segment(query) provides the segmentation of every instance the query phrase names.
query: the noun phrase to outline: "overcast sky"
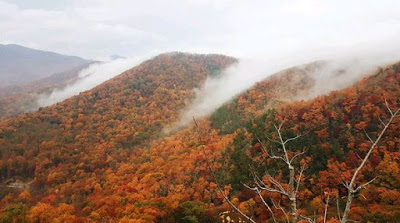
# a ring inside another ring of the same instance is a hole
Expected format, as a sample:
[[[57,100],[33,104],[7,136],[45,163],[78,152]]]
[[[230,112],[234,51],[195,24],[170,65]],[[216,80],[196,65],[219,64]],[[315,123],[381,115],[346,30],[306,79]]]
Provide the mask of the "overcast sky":
[[[114,54],[125,56],[134,56],[148,53],[178,50],[203,53],[207,52],[222,53],[240,57],[251,57],[269,55],[285,55],[292,54],[301,55],[306,52],[317,52],[321,53],[339,49],[347,49],[355,47],[364,48],[371,45],[397,48],[400,44],[400,0],[319,0],[288,0],[278,1],[262,0],[258,1],[244,0],[145,0],[34,0],[0,0],[0,43],[15,43],[30,47],[79,56],[90,59],[102,59]]]

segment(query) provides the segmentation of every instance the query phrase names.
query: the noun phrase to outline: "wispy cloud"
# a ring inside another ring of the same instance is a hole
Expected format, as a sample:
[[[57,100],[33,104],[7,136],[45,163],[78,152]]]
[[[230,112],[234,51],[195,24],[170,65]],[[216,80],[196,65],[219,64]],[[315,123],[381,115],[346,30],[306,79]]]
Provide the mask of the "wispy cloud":
[[[137,65],[150,57],[136,57],[134,58],[122,59],[118,59],[113,61],[101,63],[92,64],[87,68],[82,70],[78,75],[79,79],[72,84],[66,86],[62,88],[55,89],[50,93],[44,93],[38,96],[38,106],[47,106],[61,101],[65,99],[78,94],[81,92],[89,90],[94,87],[112,78],[133,67]]]
[[[184,0],[160,1],[117,0],[113,1],[94,0],[80,1],[63,1],[63,4],[47,4],[46,7],[39,3],[35,7],[25,1],[0,0],[0,27],[2,31],[0,42],[11,42],[47,50],[94,59],[104,58],[114,54],[130,56],[137,55],[150,51],[167,49],[188,51],[192,49],[209,48],[216,52],[225,53],[237,57],[261,55],[273,52],[297,52],[308,48],[312,45],[317,48],[348,44],[355,44],[372,40],[381,39],[386,36],[394,36],[399,40],[400,30],[400,2],[396,0],[368,1],[351,1],[341,0],[331,1],[303,0],[267,1],[253,0],[246,1],[230,0],[208,0],[204,1]]]
[[[168,133],[185,126],[192,122],[193,116],[197,119],[202,118],[209,115],[218,108],[239,94],[252,86],[257,82],[262,81],[269,76],[273,74],[288,68],[312,62],[316,60],[323,60],[327,61],[317,69],[309,71],[308,75],[315,80],[315,84],[305,93],[289,99],[294,100],[307,99],[336,90],[342,89],[352,84],[375,71],[377,67],[386,65],[400,60],[400,46],[393,46],[390,41],[386,43],[378,42],[371,43],[367,45],[353,45],[352,49],[342,48],[330,49],[329,54],[322,50],[315,50],[308,53],[302,53],[301,56],[295,54],[284,56],[270,55],[263,60],[258,59],[245,59],[223,71],[220,76],[207,78],[204,85],[200,89],[196,89],[196,96],[191,105],[181,111],[181,115],[178,122],[166,127],[164,131]]]

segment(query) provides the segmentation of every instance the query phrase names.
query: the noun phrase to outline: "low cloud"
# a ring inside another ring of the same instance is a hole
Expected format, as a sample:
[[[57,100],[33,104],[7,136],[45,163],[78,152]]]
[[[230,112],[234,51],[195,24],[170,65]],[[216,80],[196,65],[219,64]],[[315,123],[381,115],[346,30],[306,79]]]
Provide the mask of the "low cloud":
[[[182,111],[180,121],[174,124],[172,128],[165,129],[165,132],[174,131],[174,130],[185,126],[191,122],[193,117],[197,118],[201,118],[211,113],[219,107],[241,92],[247,89],[259,81],[268,76],[268,72],[273,70],[278,71],[285,65],[278,65],[270,66],[270,65],[256,60],[248,59],[242,59],[242,60],[223,71],[220,75],[214,77],[210,76],[207,78],[203,86],[199,89],[195,89],[196,97],[190,106]]]
[[[78,75],[78,80],[73,83],[62,88],[53,89],[52,92],[39,95],[38,100],[38,105],[42,107],[51,105],[78,94],[81,92],[89,90],[98,85],[110,79],[135,66],[144,61],[144,58],[150,58],[148,57],[133,57],[135,58],[119,59],[108,62],[92,64],[87,68],[82,70]]]
[[[395,47],[391,49],[384,48],[372,50],[374,49],[360,51],[359,55],[346,56],[346,55],[340,58],[336,58],[326,62],[312,73],[309,75],[314,78],[315,82],[314,86],[306,93],[296,98],[297,99],[308,99],[337,90],[343,89],[357,82],[362,78],[372,74],[377,71],[378,67],[382,67],[400,61],[400,52]]]
[[[326,50],[310,50],[310,53],[276,56],[266,55],[263,60],[255,59],[242,59],[238,63],[233,65],[224,71],[218,77],[208,77],[203,85],[200,89],[196,89],[196,96],[191,105],[181,111],[181,115],[178,122],[163,129],[166,133],[174,131],[191,123],[193,117],[199,119],[209,115],[218,108],[242,92],[252,87],[255,83],[263,80],[269,76],[283,70],[294,66],[298,66],[320,60],[326,61],[317,69],[309,72],[310,77],[314,78],[316,84],[306,93],[290,99],[294,100],[309,99],[319,95],[328,93],[334,90],[342,89],[353,84],[365,76],[371,74],[380,66],[384,66],[400,60],[400,53],[399,48],[389,44],[369,44],[367,48],[362,45],[355,45],[349,49],[339,48]]]

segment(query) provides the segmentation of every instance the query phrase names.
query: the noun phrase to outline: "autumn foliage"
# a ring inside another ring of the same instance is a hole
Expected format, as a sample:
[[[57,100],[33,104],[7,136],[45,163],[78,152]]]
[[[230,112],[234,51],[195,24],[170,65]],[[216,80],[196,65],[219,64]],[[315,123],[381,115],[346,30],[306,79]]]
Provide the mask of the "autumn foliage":
[[[242,186],[242,182],[249,183],[252,170],[262,175],[264,170],[269,168],[277,179],[283,179],[287,174],[277,163],[262,156],[260,141],[269,148],[273,146],[267,142],[266,136],[274,137],[271,124],[284,120],[285,134],[292,137],[298,131],[306,134],[290,146],[296,151],[307,150],[296,165],[306,164],[304,182],[299,189],[299,213],[319,219],[323,212],[327,193],[331,198],[328,211],[329,222],[337,222],[336,199],[347,195],[342,181],[348,180],[360,157],[364,155],[369,142],[365,135],[364,130],[373,136],[379,131],[379,119],[388,116],[383,106],[385,99],[394,107],[399,106],[400,90],[400,73],[395,66],[381,69],[375,74],[346,89],[321,96],[311,100],[294,102],[288,101],[300,92],[306,92],[314,83],[304,70],[294,68],[266,79],[221,108],[208,118],[198,121],[198,129],[192,126],[167,136],[162,133],[163,126],[178,121],[179,112],[194,99],[194,89],[200,87],[208,75],[217,75],[220,71],[236,61],[232,58],[219,55],[197,55],[174,53],[158,56],[114,78],[91,90],[39,111],[0,122],[0,180],[18,179],[26,184],[24,189],[8,188],[4,182],[0,194],[0,221],[41,222],[218,222],[219,213],[231,209],[218,190],[215,177],[231,200],[247,214],[254,216],[257,222],[264,222],[272,217],[257,195]],[[400,217],[400,191],[399,139],[400,120],[396,120],[390,127],[362,173],[358,183],[365,182],[376,176],[376,180],[359,195],[352,208],[351,218],[355,220],[377,222],[396,222]],[[266,192],[265,197],[272,197],[282,205],[287,205],[287,199]],[[284,221],[284,214],[277,212],[276,218]],[[343,205],[343,200],[339,200],[339,205]]]

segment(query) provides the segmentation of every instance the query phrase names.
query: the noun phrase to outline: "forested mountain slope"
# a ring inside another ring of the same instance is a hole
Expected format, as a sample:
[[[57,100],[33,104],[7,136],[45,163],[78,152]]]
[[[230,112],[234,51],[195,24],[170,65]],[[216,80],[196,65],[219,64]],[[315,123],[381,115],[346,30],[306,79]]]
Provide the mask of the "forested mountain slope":
[[[307,217],[321,222],[325,213],[330,222],[338,222],[346,204],[348,190],[346,186],[368,152],[382,130],[394,111],[400,108],[400,76],[399,63],[379,70],[374,74],[361,80],[351,87],[306,101],[292,102],[265,113],[260,117],[249,122],[245,130],[235,138],[233,148],[227,151],[221,160],[225,165],[220,174],[220,181],[233,186],[235,196],[243,202],[245,212],[259,221],[266,219],[272,220],[272,215],[262,203],[258,194],[246,189],[242,183],[247,183],[254,186],[253,173],[261,176],[264,182],[272,182],[266,178],[270,176],[288,190],[289,174],[284,162],[270,157],[279,154],[279,145],[273,140],[280,140],[274,125],[282,124],[282,138],[287,139],[302,135],[286,145],[290,156],[301,154],[293,164],[298,171],[305,167],[303,173],[296,172],[295,179],[302,179],[298,189],[297,199],[298,213],[303,216],[301,220],[308,223]],[[355,195],[350,211],[350,219],[363,222],[397,222],[400,216],[399,193],[400,180],[399,149],[400,118],[398,115],[387,129],[357,177],[355,183],[360,189]],[[291,202],[284,196],[263,191],[262,194],[273,209],[274,217],[282,221],[286,219],[281,207],[289,215]],[[269,151],[267,156],[264,149]]]
[[[72,83],[78,79],[79,72],[88,67],[92,62],[85,64],[80,66],[69,70],[54,74],[48,77],[45,77],[38,80],[23,84],[17,84],[6,87],[0,88],[0,119],[11,118],[23,113],[35,111],[39,108],[38,101],[39,95],[50,92],[54,89],[64,87]]]
[[[367,142],[362,131],[363,127],[373,136],[378,128],[377,116],[385,117],[383,104],[385,98],[394,108],[400,95],[400,74],[396,66],[386,68],[348,88],[307,101],[290,102],[294,98],[312,88],[314,82],[309,73],[317,65],[313,64],[300,68],[293,68],[276,75],[269,77],[218,110],[208,118],[198,121],[198,127],[189,127],[169,136],[163,136],[161,132],[164,125],[177,121],[180,110],[189,104],[194,95],[193,89],[200,87],[208,75],[214,75],[237,60],[219,55],[193,55],[175,53],[160,55],[91,90],[40,111],[0,122],[0,168],[4,190],[0,194],[1,220],[19,219],[24,221],[107,222],[217,222],[219,213],[231,209],[217,189],[216,180],[211,173],[209,167],[215,171],[219,184],[241,210],[258,221],[271,220],[271,215],[261,203],[258,195],[244,188],[241,183],[251,183],[251,171],[263,174],[266,168],[278,174],[278,181],[289,173],[280,170],[280,165],[270,160],[264,161],[260,141],[268,148],[272,147],[265,136],[274,137],[270,125],[285,119],[286,136],[301,132],[306,134],[291,145],[292,150],[308,149],[299,163],[307,163],[308,167],[304,173],[307,177],[299,190],[299,212],[308,216],[321,216],[325,191],[342,196],[346,193],[340,180],[347,180],[359,156],[363,156]],[[393,222],[399,212],[398,193],[400,176],[398,151],[400,142],[398,138],[399,119],[387,132],[366,171],[359,180],[369,180],[374,174],[379,177],[363,193],[365,200],[357,198],[351,215],[353,219],[374,220]],[[7,187],[11,179],[20,179],[20,190]],[[328,214],[329,218],[336,218],[336,206],[331,202]],[[274,209],[276,219],[284,220],[284,214]],[[286,207],[287,201],[281,198],[281,205]],[[280,198],[270,194],[262,194],[266,197]]]
[[[52,166],[57,166],[61,161],[58,156],[85,154],[85,151],[90,151],[95,148],[107,145],[114,149],[128,149],[150,138],[155,138],[155,134],[160,130],[163,123],[167,123],[177,118],[177,111],[184,106],[193,95],[193,88],[197,87],[205,80],[206,76],[211,74],[211,69],[221,69],[234,61],[234,59],[216,55],[205,56],[197,55],[186,55],[177,53],[161,55],[140,65],[97,87],[65,101],[42,109],[38,112],[27,114],[14,119],[6,120],[1,123],[1,146],[3,158],[10,154],[22,155],[26,160],[35,159],[45,161],[36,155],[47,157]],[[32,175],[37,168],[23,165],[17,170],[5,170],[3,177],[19,175]],[[58,161],[56,163],[52,162],[55,157]],[[64,149],[69,154],[63,154]],[[29,150],[33,153],[25,154]],[[15,154],[13,150],[20,151]]]
[[[208,75],[216,75],[220,70],[233,63],[235,59],[217,55],[191,55],[175,53],[158,56],[89,91],[50,107],[44,108],[37,112],[23,115],[17,118],[3,121],[0,125],[1,176],[3,182],[18,178],[25,182],[30,182],[31,193],[35,195],[35,203],[48,196],[55,190],[61,186],[73,193],[57,202],[68,202],[74,200],[78,210],[82,211],[83,205],[87,203],[87,195],[73,192],[71,186],[77,191],[85,190],[88,181],[94,173],[103,173],[109,170],[116,169],[125,162],[129,161],[135,148],[152,138],[157,138],[157,134],[161,129],[163,124],[177,120],[178,111],[186,105],[194,95],[193,89],[200,86]],[[13,189],[1,191],[2,198]],[[80,177],[76,178],[77,172],[81,172]]]

